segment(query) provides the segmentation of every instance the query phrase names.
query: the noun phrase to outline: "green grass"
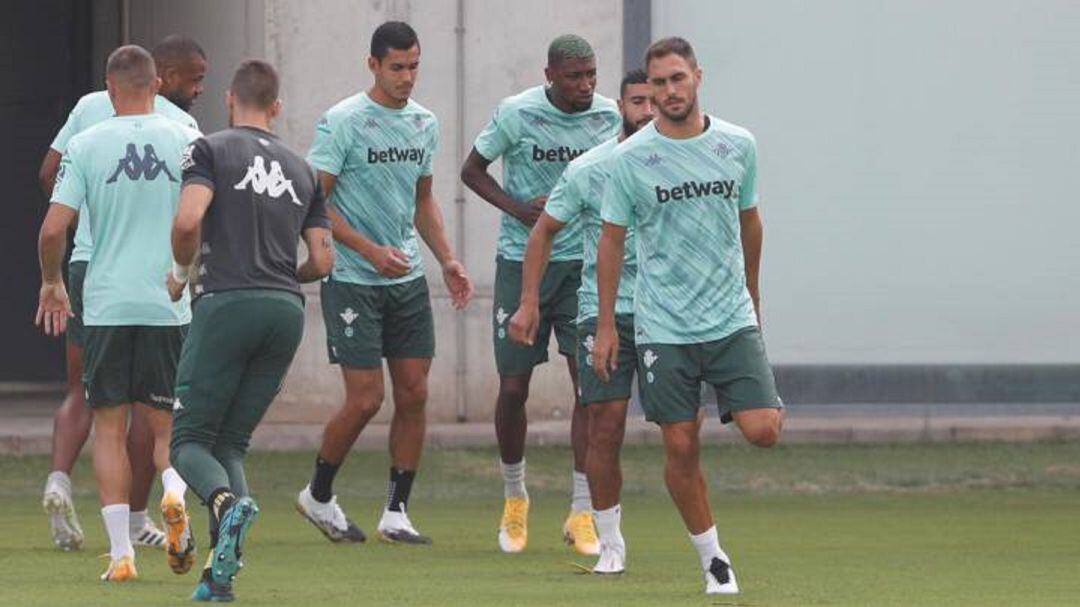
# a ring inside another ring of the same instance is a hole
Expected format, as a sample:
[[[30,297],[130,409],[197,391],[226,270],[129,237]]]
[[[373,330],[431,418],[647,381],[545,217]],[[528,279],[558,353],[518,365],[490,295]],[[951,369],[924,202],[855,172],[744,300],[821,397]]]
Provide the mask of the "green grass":
[[[248,565],[235,586],[240,603],[247,605],[650,605],[952,605],[1077,604],[1080,587],[1080,444],[1023,445],[981,444],[849,446],[792,446],[766,451],[740,447],[712,448],[704,454],[722,542],[733,557],[743,593],[731,601],[706,599],[695,554],[661,483],[662,455],[658,448],[632,448],[625,453],[624,531],[629,545],[629,573],[614,579],[577,574],[570,562],[592,565],[589,559],[577,558],[560,544],[560,526],[568,506],[569,465],[565,449],[534,449],[529,452],[529,479],[533,502],[528,552],[510,557],[496,552],[495,529],[501,508],[501,489],[492,450],[429,451],[412,500],[412,519],[437,542],[432,548],[368,545],[331,545],[292,510],[292,499],[310,473],[311,454],[256,454],[249,463],[249,478],[263,510],[245,554]],[[36,458],[0,458],[0,527],[7,549],[0,553],[0,605],[185,605],[196,577],[172,575],[161,551],[139,550],[139,581],[114,587],[96,581],[106,562],[96,557],[107,550],[87,461],[77,468],[78,507],[89,539],[82,553],[64,554],[52,548],[38,500],[47,460]],[[372,531],[382,504],[387,462],[385,454],[356,453],[338,478],[339,498],[360,526]],[[199,540],[205,543],[206,518],[200,507],[193,518]]]

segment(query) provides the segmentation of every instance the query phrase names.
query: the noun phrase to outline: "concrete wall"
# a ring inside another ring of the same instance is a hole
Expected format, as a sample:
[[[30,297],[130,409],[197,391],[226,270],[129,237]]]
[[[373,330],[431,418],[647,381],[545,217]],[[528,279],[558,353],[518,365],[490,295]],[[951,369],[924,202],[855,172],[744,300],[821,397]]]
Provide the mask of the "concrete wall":
[[[431,375],[430,418],[441,421],[491,419],[497,386],[491,343],[490,315],[498,212],[471,194],[464,198],[463,226],[459,226],[455,201],[458,190],[457,166],[500,98],[542,82],[548,41],[564,32],[578,32],[591,41],[598,52],[602,92],[611,95],[617,88],[621,63],[621,1],[607,0],[582,5],[571,0],[539,3],[485,0],[464,2],[464,124],[459,137],[456,89],[456,3],[442,0],[410,1],[368,1],[328,0],[301,3],[267,0],[267,55],[282,71],[286,111],[279,131],[299,149],[308,149],[319,115],[338,100],[370,86],[372,80],[365,64],[372,30],[386,19],[410,21],[420,35],[423,52],[421,74],[414,98],[437,114],[441,123],[441,148],[435,160],[435,191],[442,205],[449,234],[464,234],[463,259],[477,286],[477,296],[465,313],[452,312],[436,265],[428,254],[425,259],[434,301],[438,345]],[[317,291],[311,293],[305,337],[281,399],[272,414],[277,420],[324,418],[340,403],[343,393],[339,372],[327,364]],[[529,409],[536,419],[567,415],[572,397],[561,357],[537,371]],[[390,407],[385,407],[379,419],[387,419]],[[455,325],[463,314],[465,327]],[[464,339],[459,351],[458,330]]]
[[[1059,364],[1080,362],[1080,258],[1073,243],[1080,218],[1080,173],[1074,169],[1080,138],[1080,36],[1080,3],[1063,0],[1030,3],[1017,0],[866,2],[855,0],[736,2],[654,1],[653,36],[682,35],[694,44],[705,73],[702,93],[705,109],[751,129],[758,138],[763,215],[766,219],[763,277],[767,340],[775,364]]]

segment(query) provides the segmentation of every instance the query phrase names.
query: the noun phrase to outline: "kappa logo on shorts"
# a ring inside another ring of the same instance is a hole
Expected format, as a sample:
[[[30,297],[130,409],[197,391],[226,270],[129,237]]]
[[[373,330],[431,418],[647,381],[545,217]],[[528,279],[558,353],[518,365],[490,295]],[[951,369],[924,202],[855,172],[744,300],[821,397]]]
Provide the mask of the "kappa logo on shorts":
[[[593,353],[595,345],[594,335],[586,335],[583,345],[586,350],[587,354],[586,359],[586,364],[590,366],[593,365]]]
[[[646,368],[649,369],[658,361],[659,357],[651,349],[647,349],[642,356],[642,361]],[[654,373],[650,369],[646,374],[646,379],[648,383],[653,383],[655,379]]]
[[[344,335],[351,338],[354,334],[354,330],[351,325],[359,316],[351,307],[348,307],[339,315],[346,324],[346,328],[344,330]]]

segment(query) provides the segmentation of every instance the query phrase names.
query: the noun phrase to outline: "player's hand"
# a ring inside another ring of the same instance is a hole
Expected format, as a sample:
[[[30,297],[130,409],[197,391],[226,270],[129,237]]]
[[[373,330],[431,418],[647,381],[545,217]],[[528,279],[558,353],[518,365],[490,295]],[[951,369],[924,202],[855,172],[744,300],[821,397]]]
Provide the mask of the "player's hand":
[[[474,291],[474,286],[463,265],[459,262],[455,260],[450,260],[442,268],[444,282],[450,294],[451,298],[452,307],[457,310],[463,310],[471,299]]]
[[[592,351],[594,371],[600,379],[606,383],[610,381],[610,372],[617,370],[618,366],[619,338],[613,327],[598,326]]]
[[[409,257],[402,251],[394,247],[388,246],[377,246],[368,258],[369,261],[381,275],[391,278],[399,278],[408,274],[411,269]]]
[[[68,319],[74,316],[71,310],[69,298],[62,280],[54,283],[43,283],[39,293],[39,304],[35,319],[35,325],[41,327],[46,335],[58,336],[66,330]]]
[[[175,279],[171,271],[167,273],[166,280],[166,285],[171,301],[177,302],[182,298],[184,290],[187,286],[187,282],[181,282]]]
[[[518,344],[530,346],[534,344],[538,330],[539,320],[539,310],[537,305],[524,304],[519,306],[517,310],[511,318],[509,325],[509,334],[512,341]]]
[[[517,219],[527,226],[532,227],[537,221],[547,202],[547,196],[541,196],[527,202],[518,207]]]

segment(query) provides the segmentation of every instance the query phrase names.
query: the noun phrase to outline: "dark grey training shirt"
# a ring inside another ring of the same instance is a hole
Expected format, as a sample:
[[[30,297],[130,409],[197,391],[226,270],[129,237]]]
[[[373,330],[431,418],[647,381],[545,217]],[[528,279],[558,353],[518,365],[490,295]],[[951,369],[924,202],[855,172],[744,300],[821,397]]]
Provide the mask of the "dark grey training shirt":
[[[302,157],[293,152],[271,133],[254,128],[240,126],[197,139],[187,150],[182,163],[184,184],[202,184],[214,190],[213,199],[202,224],[201,269],[196,294],[229,290],[258,288],[279,289],[301,294],[296,274],[298,241],[303,230],[314,227],[330,228],[324,197],[313,170]]]

